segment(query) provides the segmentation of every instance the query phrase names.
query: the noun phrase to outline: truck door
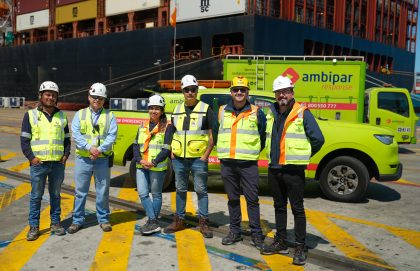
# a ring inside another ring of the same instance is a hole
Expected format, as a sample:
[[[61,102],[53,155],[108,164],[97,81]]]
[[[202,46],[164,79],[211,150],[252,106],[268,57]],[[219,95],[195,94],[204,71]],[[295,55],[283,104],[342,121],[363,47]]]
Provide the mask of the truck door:
[[[377,125],[390,128],[395,134],[395,138],[398,143],[416,143],[415,133],[416,117],[412,103],[407,90],[403,89],[393,89],[376,88],[371,91],[369,99],[370,100],[368,118],[369,123],[373,125]]]

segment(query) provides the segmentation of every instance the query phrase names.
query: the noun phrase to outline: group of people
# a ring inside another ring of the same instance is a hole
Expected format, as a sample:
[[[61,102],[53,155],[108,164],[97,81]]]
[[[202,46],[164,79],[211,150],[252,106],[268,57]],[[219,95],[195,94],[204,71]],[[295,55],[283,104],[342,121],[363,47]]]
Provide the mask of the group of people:
[[[180,80],[184,101],[176,106],[169,121],[166,115],[164,98],[156,94],[149,98],[148,108],[150,119],[139,127],[133,146],[134,159],[136,163],[136,179],[139,196],[148,218],[147,222],[139,228],[138,234],[149,235],[161,231],[159,216],[162,204],[162,189],[169,161],[175,174],[176,200],[176,211],[173,222],[164,229],[164,233],[172,233],[186,229],[185,216],[186,199],[190,172],[198,200],[199,229],[204,238],[213,238],[213,233],[209,225],[208,196],[207,185],[209,156],[215,145],[221,165],[221,175],[228,198],[229,232],[222,240],[222,245],[231,245],[242,240],[240,197],[242,193],[246,200],[252,244],[263,254],[288,254],[286,227],[287,223],[287,202],[289,198],[295,225],[295,245],[293,264],[304,265],[306,261],[306,219],[303,201],[306,168],[311,157],[320,150],[324,142],[324,138],[311,112],[294,100],[294,85],[288,77],[280,76],[273,81],[273,90],[276,100],[270,107],[267,114],[249,101],[249,83],[246,77],[233,77],[230,92],[231,98],[226,105],[221,105],[216,115],[210,106],[198,99],[199,84],[194,76],[186,75]],[[64,165],[70,153],[70,135],[65,114],[56,107],[58,88],[55,83],[48,81],[40,85],[38,108],[28,111],[23,120],[21,139],[22,149],[31,164],[31,179],[32,187],[29,218],[30,229],[26,240],[36,240],[39,235],[39,222],[40,204],[47,176],[49,185],[51,212],[51,231],[58,235],[66,234],[60,223],[60,187],[64,177]],[[88,97],[90,106],[77,112],[71,125],[73,138],[76,143],[76,160],[75,177],[76,183],[73,221],[66,232],[75,233],[82,227],[84,220],[84,208],[92,174],[95,178],[97,220],[103,231],[112,231],[109,221],[109,195],[110,167],[112,159],[112,145],[116,140],[117,128],[115,118],[112,113],[102,107],[107,94],[105,86],[96,82],[90,89]],[[265,244],[260,222],[258,162],[262,149],[266,149],[268,163],[268,179],[274,201],[276,232],[273,242]]]

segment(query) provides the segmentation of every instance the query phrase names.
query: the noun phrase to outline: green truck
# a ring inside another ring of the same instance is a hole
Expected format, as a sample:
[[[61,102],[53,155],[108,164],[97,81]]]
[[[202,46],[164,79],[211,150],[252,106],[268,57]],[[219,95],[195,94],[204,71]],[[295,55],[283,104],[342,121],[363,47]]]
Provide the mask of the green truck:
[[[361,200],[365,195],[370,180],[374,178],[378,181],[394,181],[400,179],[402,172],[402,166],[399,161],[398,148],[393,132],[388,129],[363,123],[354,123],[335,120],[317,119],[325,138],[325,143],[321,150],[311,159],[306,171],[306,178],[318,180],[323,193],[328,198],[332,200],[349,202]],[[132,147],[139,125],[147,121],[149,117],[147,110],[139,111],[123,111],[113,110],[117,119],[119,131],[114,150],[114,163],[118,165],[125,165],[130,162],[130,175],[135,180],[135,164],[132,160],[133,156]],[[228,88],[222,89],[199,89],[199,99],[209,104],[217,113],[219,105],[226,104],[230,97]],[[254,104],[259,106],[265,110],[275,100],[272,92],[251,90],[249,100]],[[165,98],[166,104],[165,112],[170,116],[175,106],[183,101],[183,93],[160,93]],[[209,170],[216,173],[220,173],[220,162],[217,158],[216,150],[212,151],[209,160]],[[260,155],[259,166],[261,176],[266,176],[268,161],[264,150]],[[173,170],[168,170],[164,186],[167,187],[173,180]]]
[[[250,82],[251,90],[257,90],[271,92],[273,80],[279,75],[288,76],[293,82],[295,86],[295,99],[308,107],[315,117],[370,124],[389,128],[394,132],[395,140],[399,143],[416,144],[416,126],[417,118],[408,89],[389,87],[388,88],[380,87],[365,89],[366,73],[366,63],[362,57],[354,56],[321,56],[276,56],[254,55],[228,55],[223,61],[224,70],[223,75],[225,80],[230,80],[235,76],[246,76]]]

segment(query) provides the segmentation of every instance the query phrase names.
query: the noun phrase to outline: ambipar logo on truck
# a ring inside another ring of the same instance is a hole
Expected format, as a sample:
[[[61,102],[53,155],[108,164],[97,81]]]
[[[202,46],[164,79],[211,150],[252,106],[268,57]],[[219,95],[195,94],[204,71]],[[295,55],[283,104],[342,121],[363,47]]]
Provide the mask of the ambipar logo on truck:
[[[339,74],[338,73],[319,71],[321,72],[307,73],[303,73],[302,76],[295,70],[290,67],[284,71],[282,75],[290,77],[293,83],[297,82],[301,78],[302,81],[306,83],[327,83],[322,86],[325,89],[352,89],[352,85],[350,85],[353,78],[353,74],[347,74],[343,73]],[[344,85],[336,86],[337,83],[346,84]]]

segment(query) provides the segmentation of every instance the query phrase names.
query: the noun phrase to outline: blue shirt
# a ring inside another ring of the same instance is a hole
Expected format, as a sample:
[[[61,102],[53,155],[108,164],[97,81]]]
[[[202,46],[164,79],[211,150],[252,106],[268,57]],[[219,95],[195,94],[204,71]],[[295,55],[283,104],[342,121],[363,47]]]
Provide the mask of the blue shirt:
[[[72,136],[76,144],[76,148],[81,150],[85,150],[89,151],[92,146],[87,141],[81,133],[80,128],[79,110],[74,116],[71,127],[72,132]],[[98,150],[102,153],[112,150],[112,145],[115,143],[117,135],[117,123],[114,114],[110,113],[111,118],[110,119],[110,125],[107,136],[105,134],[105,140],[101,141]],[[94,119],[99,117],[103,109],[103,108],[97,112],[94,112],[89,106],[92,116],[92,124]]]

